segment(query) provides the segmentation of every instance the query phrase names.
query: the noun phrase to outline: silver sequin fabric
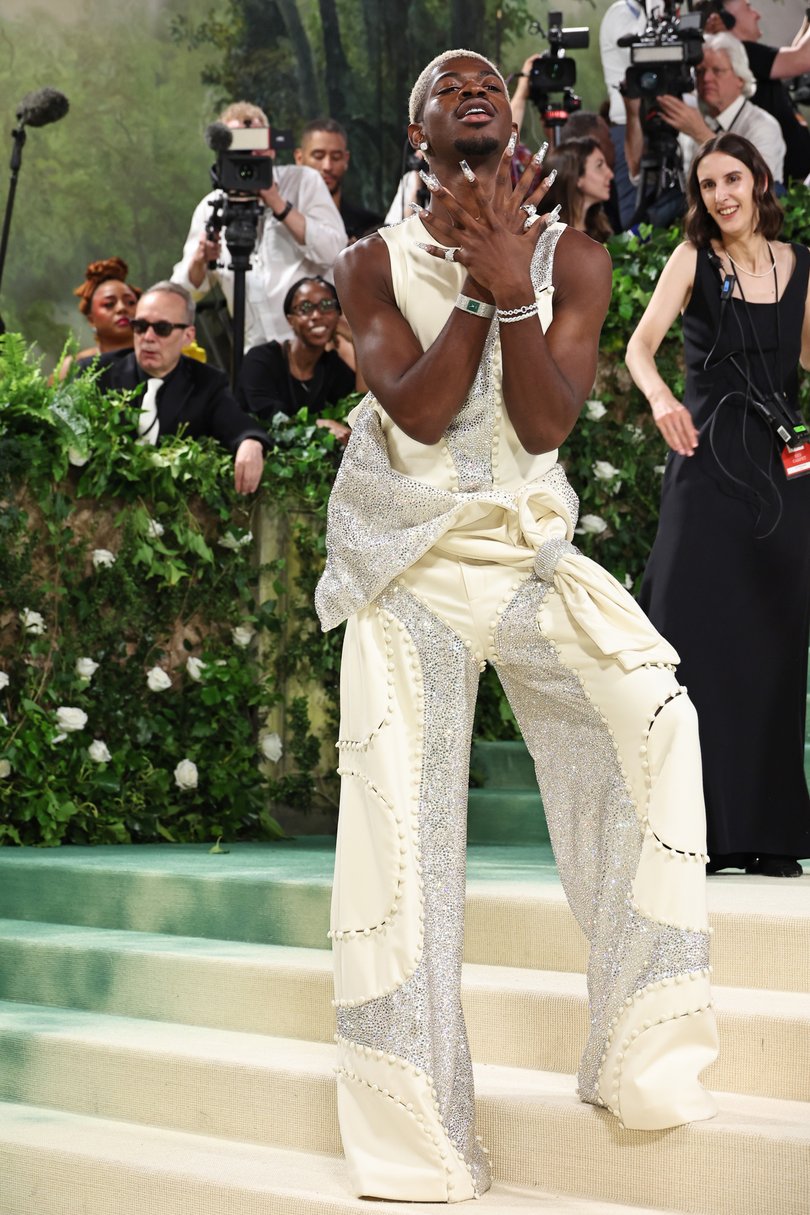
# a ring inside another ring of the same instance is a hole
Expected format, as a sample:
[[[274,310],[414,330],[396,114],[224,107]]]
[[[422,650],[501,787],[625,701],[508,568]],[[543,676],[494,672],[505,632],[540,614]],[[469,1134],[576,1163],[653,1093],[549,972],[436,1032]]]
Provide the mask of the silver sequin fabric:
[[[329,630],[375,600],[390,582],[427,552],[453,524],[456,517],[470,502],[482,501],[514,510],[515,494],[499,490],[493,478],[492,454],[493,438],[502,401],[499,362],[493,356],[499,342],[497,324],[492,325],[471,390],[445,433],[445,440],[457,477],[458,490],[444,489],[405,475],[392,468],[375,398],[369,393],[361,406],[330,497],[327,528],[327,564],[316,591],[315,604],[323,629]],[[554,249],[564,227],[559,224],[540,236],[531,267],[533,286],[538,293],[551,285]],[[576,520],[577,499],[558,464],[543,479],[573,508],[572,517]]]
[[[538,619],[560,552],[552,552],[552,541],[540,550],[544,580],[526,582],[502,616],[497,639],[497,671],[534,761],[561,882],[573,912],[591,946],[588,971],[590,1031],[578,1073],[581,1099],[599,1104],[597,1071],[609,1037],[611,1021],[622,1011],[627,998],[654,982],[702,970],[708,963],[708,934],[671,927],[640,915],[631,905],[632,883],[639,866],[644,831],[627,786],[607,724],[587,696],[577,675],[562,664],[555,647],[540,631]],[[639,742],[645,737],[654,706],[639,716]]]
[[[417,650],[424,686],[424,754],[419,797],[419,831],[423,885],[424,941],[422,957],[411,978],[393,993],[354,1007],[337,1008],[338,1034],[356,1043],[407,1060],[431,1077],[448,1136],[469,1167],[476,1191],[482,1193],[490,1184],[489,1164],[475,1137],[472,1065],[460,1000],[466,870],[466,821],[468,786],[469,748],[479,671],[458,635],[401,587],[392,586],[379,600],[381,606],[404,625]]]

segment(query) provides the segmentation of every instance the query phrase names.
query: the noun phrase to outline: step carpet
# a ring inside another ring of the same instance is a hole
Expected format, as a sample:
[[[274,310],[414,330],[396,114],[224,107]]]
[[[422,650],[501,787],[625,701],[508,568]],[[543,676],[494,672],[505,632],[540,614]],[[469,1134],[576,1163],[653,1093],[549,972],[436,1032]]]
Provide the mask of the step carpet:
[[[346,1186],[336,1122],[330,968],[326,934],[333,841],[235,846],[225,855],[187,847],[21,850],[0,852],[0,1215],[316,1215],[321,1212],[403,1211],[402,1205],[354,1200]],[[573,1074],[586,1030],[585,946],[565,904],[548,847],[471,847],[464,999],[475,1066],[480,1132],[492,1152],[496,1183],[481,1205],[493,1211],[623,1212],[627,1209],[719,1215],[808,1215],[810,1164],[810,878],[789,881],[722,874],[709,882],[721,1058],[704,1076],[718,1095],[716,1119],[654,1134],[625,1131],[608,1115],[576,1100]]]

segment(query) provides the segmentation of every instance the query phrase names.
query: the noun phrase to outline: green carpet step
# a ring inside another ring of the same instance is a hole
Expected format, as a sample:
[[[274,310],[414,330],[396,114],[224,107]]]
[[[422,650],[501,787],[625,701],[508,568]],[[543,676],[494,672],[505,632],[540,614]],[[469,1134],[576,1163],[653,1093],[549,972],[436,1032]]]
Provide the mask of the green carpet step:
[[[336,1156],[296,1152],[169,1131],[21,1105],[0,1104],[0,1156],[3,1162],[4,1215],[154,1215],[368,1215],[403,1215],[403,1203],[358,1200],[350,1196],[344,1161]],[[592,1201],[497,1182],[475,1208],[484,1215],[666,1215],[664,1211]],[[437,1204],[408,1203],[405,1215],[437,1215]],[[114,1211],[110,1204],[110,1194],[115,1194]]]
[[[333,1046],[108,1017],[19,1008],[20,1027],[16,1040],[6,1012],[0,1071],[0,1098],[39,1106],[300,1151],[339,1154]],[[511,1067],[476,1065],[479,1131],[490,1150],[497,1176],[514,1185],[536,1184],[589,1198],[645,1204],[714,1215],[805,1214],[810,1181],[810,1104],[719,1093],[717,1118],[665,1132],[645,1133],[622,1130],[610,1115],[576,1099],[573,1076]],[[36,1034],[35,1048],[25,1041],[26,1032]]]
[[[210,1028],[331,1043],[335,1029],[330,955],[324,951],[0,921],[0,1000]],[[588,1029],[585,978],[581,974],[465,964],[463,975],[463,998],[473,1057],[477,1062],[575,1072]],[[716,986],[714,993],[720,1030],[721,1056],[705,1077],[708,1087],[758,1095],[810,1101],[810,995]],[[19,1025],[19,1006],[0,1003],[0,1027],[6,1012]]]
[[[520,740],[503,742],[475,741],[472,746],[470,764],[471,777],[478,785],[488,788],[496,788],[514,790],[522,789],[537,792],[537,784],[534,764],[524,742]]]
[[[476,844],[497,843],[548,844],[549,836],[541,799],[537,789],[508,789],[486,787],[469,789],[467,826],[468,842]]]
[[[206,847],[177,846],[0,850],[0,918],[68,924],[142,932],[326,949],[334,841],[309,838],[281,844],[235,845],[227,855],[210,855]],[[548,846],[471,845],[469,849],[465,956],[469,962],[563,971],[584,971],[587,946],[565,900]],[[716,982],[724,985],[810,991],[810,876],[789,880],[728,874],[711,877],[708,886],[711,921],[716,930],[711,949]]]

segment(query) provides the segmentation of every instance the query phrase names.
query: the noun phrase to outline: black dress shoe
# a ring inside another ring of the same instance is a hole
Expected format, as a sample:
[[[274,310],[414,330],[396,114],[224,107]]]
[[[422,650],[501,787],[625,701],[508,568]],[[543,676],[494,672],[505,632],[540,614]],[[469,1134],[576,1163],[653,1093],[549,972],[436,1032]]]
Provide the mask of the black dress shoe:
[[[759,858],[746,866],[746,873],[778,877],[797,877],[802,876],[804,871],[796,858],[778,855],[761,855]]]
[[[751,872],[750,866],[756,862],[756,854],[742,853],[733,853],[731,854],[713,854],[707,864],[706,869],[707,874],[712,874],[727,869],[739,869]]]

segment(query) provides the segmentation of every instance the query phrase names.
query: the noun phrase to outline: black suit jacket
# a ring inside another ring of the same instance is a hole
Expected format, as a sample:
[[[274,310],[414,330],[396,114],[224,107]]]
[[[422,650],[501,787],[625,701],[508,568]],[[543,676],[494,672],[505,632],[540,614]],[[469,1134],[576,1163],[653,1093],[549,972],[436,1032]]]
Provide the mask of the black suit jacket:
[[[269,448],[270,442],[266,430],[242,410],[231,392],[225,373],[182,355],[176,368],[165,377],[163,386],[158,390],[156,401],[159,425],[159,438],[175,434],[182,426],[189,437],[212,436],[234,453],[243,439],[254,438]],[[146,383],[149,377],[140,367],[133,352],[103,355],[93,360],[81,360],[84,365],[98,363],[102,369],[98,382],[103,391],[133,389]]]

